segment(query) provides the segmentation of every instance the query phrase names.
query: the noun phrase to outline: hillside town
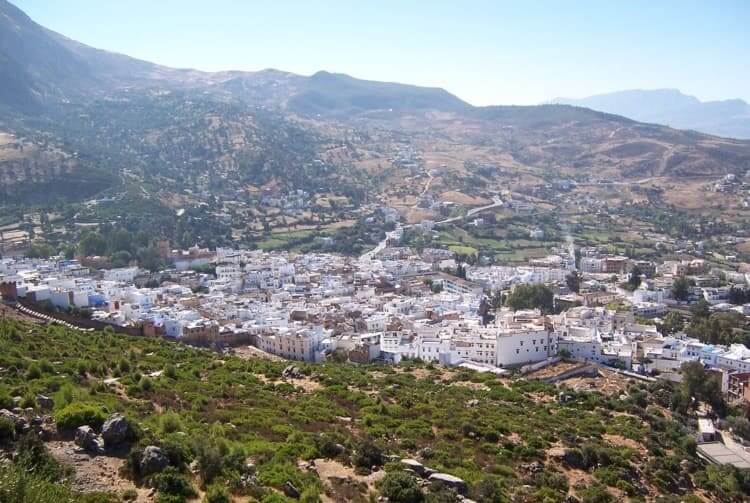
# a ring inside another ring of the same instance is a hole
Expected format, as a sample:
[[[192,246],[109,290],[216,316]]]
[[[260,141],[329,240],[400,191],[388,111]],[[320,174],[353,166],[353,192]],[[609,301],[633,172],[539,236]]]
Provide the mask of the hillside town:
[[[740,343],[719,344],[689,336],[664,320],[691,318],[691,306],[701,305],[711,313],[732,313],[740,320],[750,313],[750,298],[735,299],[750,281],[749,272],[712,268],[702,259],[655,263],[602,254],[596,248],[560,249],[558,254],[530,261],[526,266],[489,266],[461,264],[448,250],[426,248],[420,253],[398,244],[392,233],[386,240],[388,244],[358,258],[331,254],[250,251],[221,248],[172,250],[163,242],[159,250],[172,267],[153,274],[135,267],[95,270],[76,260],[9,258],[0,260],[0,282],[3,299],[34,315],[54,317],[78,327],[105,328],[146,336],[160,336],[194,344],[221,348],[253,346],[265,353],[292,360],[322,362],[333,358],[358,363],[377,361],[396,364],[405,359],[418,359],[451,367],[460,366],[502,374],[557,362],[559,357],[645,375],[676,379],[683,362],[699,361],[722,376],[723,391],[746,389],[750,378],[750,349]],[[541,285],[551,293],[551,303],[512,309],[506,300],[523,285]],[[750,400],[749,391],[738,398]]]

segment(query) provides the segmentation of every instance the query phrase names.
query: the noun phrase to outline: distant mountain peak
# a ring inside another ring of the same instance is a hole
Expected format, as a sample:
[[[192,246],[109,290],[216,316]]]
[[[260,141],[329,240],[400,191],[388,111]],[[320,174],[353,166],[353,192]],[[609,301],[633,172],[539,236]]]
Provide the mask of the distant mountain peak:
[[[596,95],[579,99],[556,98],[551,102],[585,107],[600,111],[624,116],[638,121],[661,124],[682,129],[690,129],[720,136],[739,138],[750,138],[750,105],[740,99],[732,99],[717,101],[701,101],[697,97],[685,94],[677,89],[654,89],[650,90],[635,89]]]

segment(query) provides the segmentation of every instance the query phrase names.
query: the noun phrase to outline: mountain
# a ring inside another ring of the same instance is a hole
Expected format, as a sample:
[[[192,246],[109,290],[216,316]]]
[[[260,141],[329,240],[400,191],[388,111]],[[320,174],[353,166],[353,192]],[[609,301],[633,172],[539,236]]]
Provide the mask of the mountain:
[[[719,136],[750,139],[750,105],[742,100],[738,99],[718,101],[701,101],[695,97],[686,95],[675,89],[659,89],[657,90],[630,90],[592,96],[580,99],[557,98],[551,101],[555,103],[573,105],[624,116],[642,122],[662,124],[681,129],[690,129]]]
[[[202,89],[226,93],[256,104],[288,107],[290,111],[306,115],[345,115],[353,113],[381,110],[405,111],[427,109],[454,111],[466,109],[469,105],[442,89],[361,80],[345,75],[322,71],[308,77],[275,70],[252,72],[231,71],[211,73],[182,69],[175,69],[90,47],[40,26],[19,9],[5,0],[0,0],[0,103],[14,111],[29,112],[38,111],[41,106],[57,101],[82,101],[102,96],[113,91],[125,89]]]
[[[477,159],[512,170],[526,169],[549,176],[589,177],[594,167],[597,175],[622,180],[651,177],[743,175],[750,166],[750,143],[672,129],[582,107],[566,105],[474,107],[443,89],[357,79],[348,75],[321,71],[307,77],[280,70],[207,72],[170,68],[87,46],[42,27],[5,0],[0,0],[0,198],[15,204],[89,198],[104,191],[116,192],[125,186],[139,193],[177,201],[175,194],[201,194],[200,199],[240,198],[262,186],[285,191],[299,189],[338,194],[354,206],[380,194],[403,173],[393,169],[394,148],[410,143],[434,158],[448,157],[459,166],[470,165]],[[665,90],[646,108],[664,114],[671,110],[688,110],[698,100]],[[466,187],[472,178],[459,171],[443,178],[444,190]],[[639,94],[622,96],[619,103],[636,105],[645,99]],[[702,105],[718,112],[736,104],[724,102]],[[452,169],[453,163],[436,162]]]
[[[38,110],[40,106],[55,100],[78,100],[90,98],[118,88],[157,86],[164,84],[184,86],[197,81],[204,82],[205,74],[191,70],[176,70],[133,58],[93,48],[69,39],[37,24],[19,9],[5,0],[0,0],[0,103],[12,109],[28,112]]]

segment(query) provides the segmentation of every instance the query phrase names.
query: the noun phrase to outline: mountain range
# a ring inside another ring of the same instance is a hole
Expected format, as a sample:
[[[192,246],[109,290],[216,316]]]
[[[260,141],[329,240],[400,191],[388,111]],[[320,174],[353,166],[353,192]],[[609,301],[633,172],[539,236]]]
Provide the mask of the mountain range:
[[[278,70],[206,72],[171,68],[93,48],[42,27],[6,0],[0,0],[0,192],[11,202],[48,202],[56,198],[79,199],[128,183],[166,200],[176,193],[238,194],[244,187],[269,185],[290,189],[315,187],[361,199],[378,193],[390,181],[385,172],[374,172],[368,162],[387,167],[394,142],[418,143],[425,155],[445,155],[446,146],[455,151],[456,164],[445,164],[454,173],[442,179],[446,191],[474,176],[463,169],[477,158],[511,172],[520,168],[558,176],[590,177],[592,172],[604,177],[628,179],[661,176],[715,176],[732,172],[743,176],[750,166],[750,142],[718,138],[635,121],[618,115],[569,105],[475,107],[442,89],[356,79],[347,75],[320,71],[308,77]]]
[[[662,124],[681,129],[688,129],[724,137],[750,139],[750,104],[740,99],[735,99],[716,101],[702,101],[693,96],[686,95],[675,89],[659,89],[655,90],[629,90],[597,95],[579,99],[555,98],[552,103],[572,105],[624,116],[642,122]]]

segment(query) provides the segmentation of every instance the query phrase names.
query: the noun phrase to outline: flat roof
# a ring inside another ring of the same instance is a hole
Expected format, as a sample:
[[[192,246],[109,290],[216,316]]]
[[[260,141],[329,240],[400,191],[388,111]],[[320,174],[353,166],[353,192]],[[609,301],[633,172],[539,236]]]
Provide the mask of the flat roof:
[[[750,462],[739,455],[720,442],[699,443],[697,449],[699,454],[710,462],[717,464],[729,464],[741,469],[750,469]]]

